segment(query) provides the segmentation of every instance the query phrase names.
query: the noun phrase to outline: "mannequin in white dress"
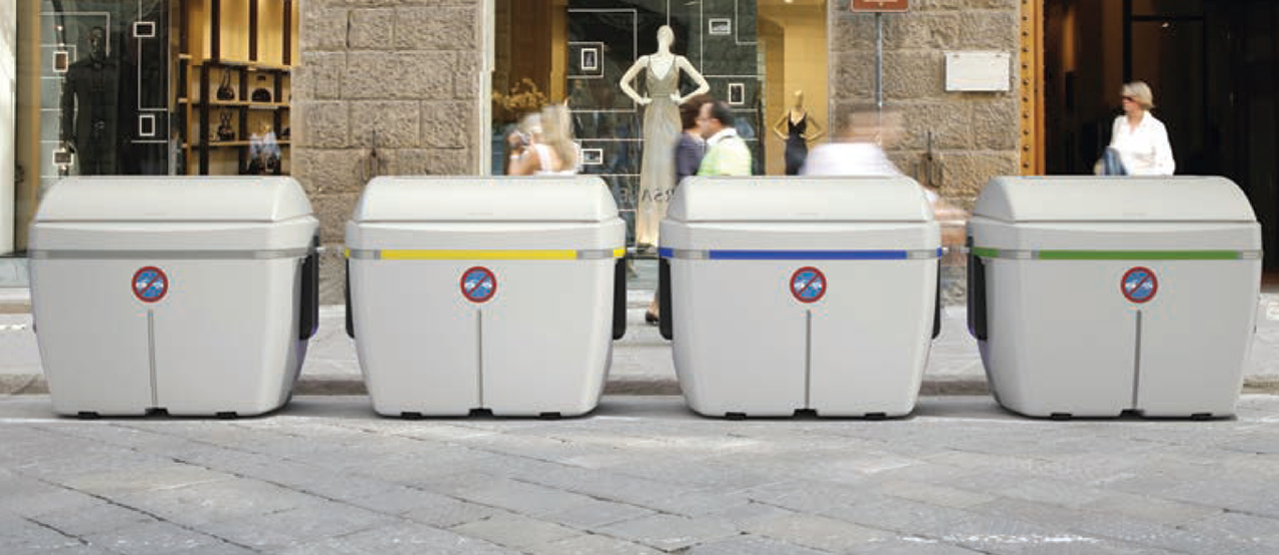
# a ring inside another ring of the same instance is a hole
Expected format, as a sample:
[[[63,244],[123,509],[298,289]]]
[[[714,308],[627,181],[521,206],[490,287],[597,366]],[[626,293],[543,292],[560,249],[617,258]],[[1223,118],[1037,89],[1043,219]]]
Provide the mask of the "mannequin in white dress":
[[[674,150],[681,132],[679,106],[689,98],[708,92],[711,88],[705,79],[685,57],[671,53],[670,48],[674,41],[674,33],[669,26],[662,26],[657,33],[658,48],[656,53],[640,57],[622,77],[620,83],[621,90],[639,105],[645,107],[643,123],[643,152],[635,234],[637,246],[643,250],[654,248],[658,243],[658,229],[674,186]],[[685,96],[679,94],[679,78],[682,71],[697,84],[697,89]],[[642,71],[645,76],[645,95],[640,95],[632,86],[632,82]]]

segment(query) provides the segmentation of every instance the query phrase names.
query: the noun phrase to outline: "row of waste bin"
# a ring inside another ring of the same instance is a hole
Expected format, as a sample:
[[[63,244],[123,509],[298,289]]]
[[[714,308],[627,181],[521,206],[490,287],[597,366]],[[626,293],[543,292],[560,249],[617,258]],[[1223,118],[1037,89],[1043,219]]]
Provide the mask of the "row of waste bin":
[[[968,319],[998,403],[1030,416],[1228,416],[1234,413],[1253,334],[1261,271],[1260,227],[1240,188],[1223,178],[1042,178],[994,178],[977,200],[968,229]],[[250,415],[268,412],[287,403],[318,322],[318,223],[301,188],[290,178],[120,178],[68,178],[49,190],[32,225],[30,258],[33,310],[43,363],[56,412],[77,415]],[[914,180],[903,178],[694,178],[678,188],[660,231],[661,334],[671,340],[680,387],[693,410],[711,416],[784,416],[807,410],[822,416],[900,416],[913,411],[931,346],[940,329],[940,230],[925,196]],[[479,409],[512,416],[579,415],[596,407],[610,366],[613,342],[625,333],[625,225],[604,182],[592,177],[541,178],[377,178],[367,186],[346,228],[347,323],[375,410],[384,415],[465,415]]]

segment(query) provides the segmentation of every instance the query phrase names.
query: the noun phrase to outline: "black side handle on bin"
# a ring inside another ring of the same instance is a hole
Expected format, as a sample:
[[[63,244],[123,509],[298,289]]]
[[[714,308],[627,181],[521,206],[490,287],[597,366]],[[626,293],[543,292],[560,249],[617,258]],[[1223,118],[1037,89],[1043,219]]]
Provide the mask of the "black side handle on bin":
[[[660,315],[659,330],[662,337],[667,340],[673,340],[673,322],[671,278],[669,260],[663,257],[659,259],[659,311]]]
[[[969,252],[967,258],[967,277],[968,283],[967,300],[968,306],[967,315],[969,331],[975,339],[985,341],[988,336],[986,289],[984,264],[981,258],[973,253],[972,237],[969,237],[967,243]]]
[[[299,340],[306,341],[313,337],[318,330],[319,320],[319,254],[317,250],[319,243],[318,235],[313,238],[311,251],[303,261],[301,275],[301,290],[299,328]]]
[[[353,324],[353,311],[351,301],[350,272],[350,264],[349,259],[345,259],[345,282],[344,286],[345,308],[345,326],[347,335],[354,340],[355,334]]]
[[[626,257],[616,259],[614,285],[614,297],[612,338],[617,341],[625,336],[627,320],[627,289],[626,266]]]
[[[942,323],[941,325],[942,306],[940,293],[941,289],[941,280],[942,266],[940,257],[937,262],[937,282],[935,298],[934,313],[934,323],[932,333],[932,338],[935,339],[940,335]]]

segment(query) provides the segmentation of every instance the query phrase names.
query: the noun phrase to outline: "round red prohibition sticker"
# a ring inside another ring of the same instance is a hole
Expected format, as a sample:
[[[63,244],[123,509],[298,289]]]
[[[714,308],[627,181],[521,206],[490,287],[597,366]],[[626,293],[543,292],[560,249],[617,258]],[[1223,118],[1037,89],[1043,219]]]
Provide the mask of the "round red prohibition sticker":
[[[486,267],[473,267],[463,272],[460,284],[461,291],[465,299],[474,303],[483,303],[489,300],[495,295],[497,288],[497,281],[494,273]]]
[[[1142,267],[1135,267],[1126,271],[1121,280],[1121,292],[1128,301],[1139,304],[1148,302],[1154,298],[1158,291],[1158,280],[1155,272],[1148,268]]]
[[[790,290],[795,299],[802,303],[814,303],[822,299],[826,293],[827,283],[823,272],[815,267],[804,267],[797,270],[792,274],[789,284]]]
[[[132,277],[131,289],[135,298],[144,303],[155,303],[165,298],[170,284],[165,272],[157,267],[149,266],[138,269]]]

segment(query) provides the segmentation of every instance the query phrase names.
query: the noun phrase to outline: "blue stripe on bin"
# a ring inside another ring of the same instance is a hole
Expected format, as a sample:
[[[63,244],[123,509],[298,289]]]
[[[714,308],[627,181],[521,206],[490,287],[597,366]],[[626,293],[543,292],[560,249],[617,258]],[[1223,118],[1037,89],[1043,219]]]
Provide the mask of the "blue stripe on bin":
[[[674,255],[674,248],[659,248],[658,252],[660,258],[672,258]]]
[[[904,260],[908,258],[908,252],[904,250],[866,250],[844,251],[805,251],[801,250],[789,251],[737,250],[711,250],[708,257],[712,260]]]

